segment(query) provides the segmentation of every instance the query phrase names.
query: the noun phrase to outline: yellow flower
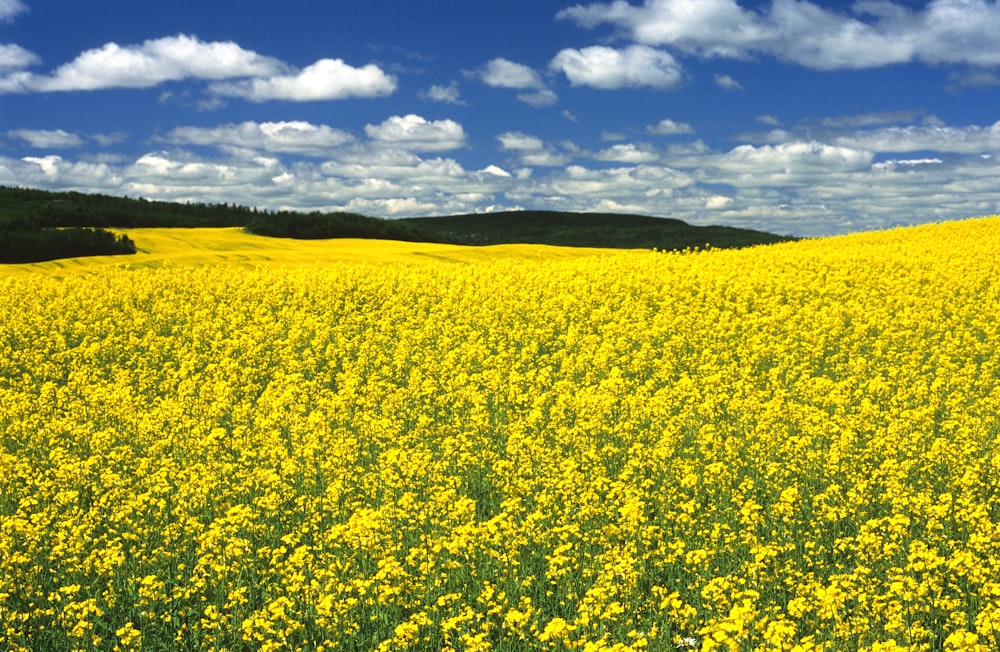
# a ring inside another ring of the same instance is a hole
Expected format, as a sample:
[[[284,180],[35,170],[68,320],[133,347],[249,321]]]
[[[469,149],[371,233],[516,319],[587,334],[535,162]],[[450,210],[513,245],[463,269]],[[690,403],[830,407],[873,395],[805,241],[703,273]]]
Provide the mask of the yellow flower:
[[[116,630],[115,634],[118,638],[120,645],[126,649],[133,648],[137,648],[142,646],[142,633],[134,627],[131,622],[127,622],[126,624]]]

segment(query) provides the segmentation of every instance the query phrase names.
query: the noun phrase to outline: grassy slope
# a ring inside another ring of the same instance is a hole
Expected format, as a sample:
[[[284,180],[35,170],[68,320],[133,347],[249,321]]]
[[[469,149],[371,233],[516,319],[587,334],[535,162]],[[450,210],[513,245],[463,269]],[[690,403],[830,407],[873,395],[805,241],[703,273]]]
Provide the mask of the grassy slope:
[[[515,244],[482,247],[360,239],[298,240],[251,235],[238,227],[223,228],[151,228],[114,230],[127,234],[137,245],[138,252],[131,256],[98,256],[13,265],[0,265],[0,276],[25,273],[41,273],[56,276],[94,271],[106,266],[149,267],[182,265],[224,264],[250,266],[309,266],[326,263],[349,262],[377,262],[414,264],[431,261],[467,263],[498,257],[531,259],[546,258],[565,258],[611,253],[606,249]]]

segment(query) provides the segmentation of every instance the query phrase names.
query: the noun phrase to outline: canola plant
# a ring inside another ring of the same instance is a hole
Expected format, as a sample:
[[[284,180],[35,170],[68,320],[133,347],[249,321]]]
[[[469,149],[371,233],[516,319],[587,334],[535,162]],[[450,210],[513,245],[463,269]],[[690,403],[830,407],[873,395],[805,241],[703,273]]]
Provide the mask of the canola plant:
[[[208,265],[130,269],[105,266],[63,278],[14,273],[0,279],[0,648],[14,650],[669,650],[990,650],[1000,645],[1000,217],[730,251],[624,252],[569,259],[506,258],[413,264],[328,263],[301,267]]]

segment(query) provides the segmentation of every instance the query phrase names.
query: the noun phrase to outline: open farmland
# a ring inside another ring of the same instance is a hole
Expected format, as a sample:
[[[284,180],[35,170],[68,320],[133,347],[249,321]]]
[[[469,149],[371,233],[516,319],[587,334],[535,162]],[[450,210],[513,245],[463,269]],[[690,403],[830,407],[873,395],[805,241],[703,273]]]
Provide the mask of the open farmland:
[[[100,258],[14,266],[0,272],[0,649],[367,650],[986,650],[1000,647],[1000,217],[983,219],[738,250],[675,253],[586,251],[526,246],[475,249],[394,243],[339,244],[267,241],[280,255],[233,245],[234,231],[216,232],[225,247],[157,249],[130,229],[140,252],[130,261]]]
[[[131,228],[114,230],[136,241],[137,253],[127,256],[92,256],[62,259],[30,264],[0,265],[0,277],[20,274],[62,276],[96,272],[100,268],[134,269],[222,264],[247,268],[290,268],[313,267],[334,262],[401,263],[415,264],[430,261],[473,262],[499,258],[512,259],[538,259],[571,258],[609,252],[605,249],[513,244],[478,247],[422,242],[409,242],[350,238],[336,238],[321,240],[299,240],[252,235],[237,227],[213,228]]]

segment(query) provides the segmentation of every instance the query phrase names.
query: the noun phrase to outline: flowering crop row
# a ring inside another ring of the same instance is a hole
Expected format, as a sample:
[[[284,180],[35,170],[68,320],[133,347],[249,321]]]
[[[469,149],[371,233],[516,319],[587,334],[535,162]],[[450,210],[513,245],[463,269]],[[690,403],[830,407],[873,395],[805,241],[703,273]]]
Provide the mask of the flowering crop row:
[[[988,650],[1000,645],[1000,217],[736,251],[619,253],[578,259],[405,265],[333,264],[304,269],[244,269],[224,265],[133,270],[107,268],[61,280],[21,274],[0,280],[0,649],[588,650]]]

